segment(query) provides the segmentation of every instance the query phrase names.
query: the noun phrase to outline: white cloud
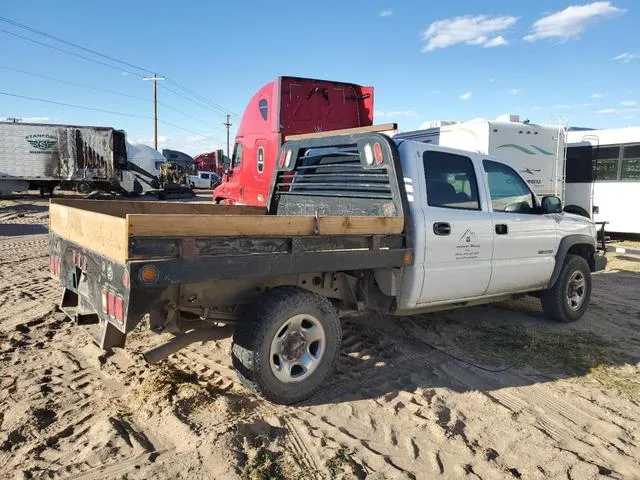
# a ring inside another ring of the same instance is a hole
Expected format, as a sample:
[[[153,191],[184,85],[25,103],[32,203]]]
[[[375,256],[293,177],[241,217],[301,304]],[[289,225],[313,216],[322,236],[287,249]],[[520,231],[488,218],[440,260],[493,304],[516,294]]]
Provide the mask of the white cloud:
[[[631,120],[635,118],[633,115],[626,115],[628,116],[624,116],[623,119],[627,120]]]
[[[626,108],[622,109],[612,108],[604,108],[606,109],[597,110],[596,113],[601,114],[627,114],[633,112],[639,111],[639,109],[637,108]]]
[[[433,95],[436,95],[441,93],[441,91],[439,90],[434,90],[430,93]]]
[[[470,99],[472,95],[472,91],[471,93],[470,91],[463,94],[459,97],[459,99],[465,101]]]
[[[121,71],[120,74],[122,76],[128,76],[129,74],[129,73],[125,71]]]
[[[620,101],[620,105],[623,106],[633,106],[637,104],[637,101],[633,100],[627,100],[623,101]]]
[[[559,104],[555,105],[555,109],[566,110],[571,108],[571,106],[567,104]]]
[[[486,15],[472,16],[467,15],[432,22],[422,35],[423,40],[427,42],[421,52],[428,52],[462,43],[470,45],[481,45],[485,47],[493,47],[507,44],[506,40],[500,35],[517,21],[517,17],[507,16],[497,16],[491,17]]]
[[[539,106],[535,106],[531,109],[534,111],[538,111],[543,109],[543,107]]]
[[[585,107],[592,107],[600,105],[600,103],[598,102],[587,102],[580,104],[580,106]]]
[[[618,55],[615,57],[613,57],[613,60],[618,60],[623,62],[624,63],[628,63],[632,61],[633,60],[640,59],[640,54],[634,53],[625,53]]]
[[[606,94],[608,93],[593,93],[591,96],[591,98],[598,99],[598,98],[602,98],[608,95]]]
[[[508,93],[511,95],[515,95],[519,94],[521,90],[518,88],[511,88]]]
[[[54,119],[53,117],[43,116],[36,116],[32,117],[17,117],[21,123],[47,123],[53,121]],[[16,118],[14,117],[6,117],[2,120],[5,121],[13,121],[8,119],[12,118]]]
[[[393,10],[391,9],[384,9],[379,12],[379,16],[382,17],[388,17],[392,15],[393,14]]]
[[[408,110],[404,111],[374,111],[374,116],[379,117],[414,117],[418,116],[418,113],[412,110]]]
[[[489,40],[485,43],[483,45],[484,48],[489,48],[506,45],[508,44],[508,41],[501,35],[498,36],[493,38]]]
[[[624,13],[626,11],[612,5],[610,1],[599,1],[584,5],[572,5],[561,11],[539,18],[533,25],[530,33],[525,36],[523,40],[530,41],[534,41],[547,38],[554,38],[567,39],[576,37],[586,29],[589,24],[599,18],[606,18],[618,14]]]

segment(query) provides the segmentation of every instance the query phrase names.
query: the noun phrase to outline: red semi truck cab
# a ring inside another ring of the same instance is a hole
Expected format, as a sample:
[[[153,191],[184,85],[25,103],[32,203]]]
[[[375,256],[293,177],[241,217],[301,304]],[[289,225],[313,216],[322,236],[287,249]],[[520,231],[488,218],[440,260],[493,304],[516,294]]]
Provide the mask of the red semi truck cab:
[[[288,135],[371,126],[373,122],[373,88],[349,83],[292,77],[280,77],[261,88],[250,101],[245,110],[236,135],[231,162],[220,185],[214,190],[213,201],[221,203],[266,206],[269,189],[279,147]]]

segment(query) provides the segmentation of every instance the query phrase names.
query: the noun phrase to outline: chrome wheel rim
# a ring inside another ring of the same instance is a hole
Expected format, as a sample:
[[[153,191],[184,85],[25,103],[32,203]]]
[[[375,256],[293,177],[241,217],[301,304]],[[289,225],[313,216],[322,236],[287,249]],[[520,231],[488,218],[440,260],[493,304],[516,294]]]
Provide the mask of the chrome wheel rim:
[[[580,271],[574,271],[567,284],[566,295],[566,301],[568,306],[571,311],[576,311],[580,309],[584,302],[586,291],[586,280],[584,274]]]
[[[311,315],[299,314],[288,319],[279,328],[271,343],[269,354],[271,368],[274,375],[278,380],[284,383],[291,383],[303,381],[311,375],[320,365],[326,349],[326,336],[323,326],[317,318]]]

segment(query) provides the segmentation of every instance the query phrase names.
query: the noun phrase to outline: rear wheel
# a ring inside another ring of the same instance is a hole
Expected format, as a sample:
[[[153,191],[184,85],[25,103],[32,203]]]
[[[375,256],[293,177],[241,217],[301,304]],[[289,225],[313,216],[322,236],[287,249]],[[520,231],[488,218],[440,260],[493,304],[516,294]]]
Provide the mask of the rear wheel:
[[[270,291],[267,296],[255,304],[247,323],[237,326],[233,337],[232,362],[242,383],[271,401],[282,404],[289,404],[301,401],[311,396],[332,371],[340,349],[342,335],[340,321],[333,305],[325,297],[294,287],[280,287]]]
[[[549,289],[542,292],[541,301],[544,313],[549,318],[561,322],[569,323],[579,320],[587,310],[591,292],[591,276],[589,267],[586,260],[582,257],[577,255],[567,255],[561,272],[555,284]]]

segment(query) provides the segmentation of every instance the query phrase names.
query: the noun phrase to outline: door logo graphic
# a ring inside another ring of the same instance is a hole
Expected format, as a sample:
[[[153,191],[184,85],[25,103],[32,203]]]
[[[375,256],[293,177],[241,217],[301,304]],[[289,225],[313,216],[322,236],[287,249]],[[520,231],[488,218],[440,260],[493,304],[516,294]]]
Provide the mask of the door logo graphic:
[[[52,149],[57,143],[58,139],[54,136],[46,134],[34,134],[25,136],[25,140],[31,145],[32,150],[29,151],[29,153],[41,154],[45,154],[52,153]]]
[[[526,169],[521,170],[521,172],[526,173],[531,175],[535,175],[535,173],[537,173],[541,172],[541,169],[536,169],[524,168]]]
[[[476,233],[472,230],[469,227],[461,236],[456,247],[455,256],[455,260],[469,260],[478,259],[481,247],[476,238]]]

